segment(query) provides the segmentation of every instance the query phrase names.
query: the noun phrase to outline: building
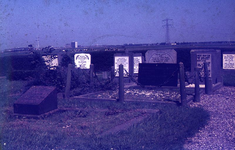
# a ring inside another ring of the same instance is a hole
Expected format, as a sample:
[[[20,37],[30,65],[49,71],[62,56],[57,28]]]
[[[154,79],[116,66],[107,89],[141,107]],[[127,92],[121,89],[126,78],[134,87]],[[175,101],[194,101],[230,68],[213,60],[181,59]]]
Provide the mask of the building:
[[[78,48],[78,43],[76,42],[71,42],[71,47],[74,48]]]

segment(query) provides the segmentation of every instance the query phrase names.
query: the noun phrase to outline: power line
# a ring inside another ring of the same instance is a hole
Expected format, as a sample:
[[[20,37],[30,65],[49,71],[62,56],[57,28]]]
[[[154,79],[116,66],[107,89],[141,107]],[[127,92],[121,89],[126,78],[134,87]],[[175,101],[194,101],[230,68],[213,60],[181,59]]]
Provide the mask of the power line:
[[[172,27],[172,24],[170,24],[170,21],[172,21],[172,19],[168,19],[168,18],[161,21],[165,22],[165,25],[162,26],[166,28],[165,42],[167,43],[170,43],[170,38],[169,31],[169,27]]]

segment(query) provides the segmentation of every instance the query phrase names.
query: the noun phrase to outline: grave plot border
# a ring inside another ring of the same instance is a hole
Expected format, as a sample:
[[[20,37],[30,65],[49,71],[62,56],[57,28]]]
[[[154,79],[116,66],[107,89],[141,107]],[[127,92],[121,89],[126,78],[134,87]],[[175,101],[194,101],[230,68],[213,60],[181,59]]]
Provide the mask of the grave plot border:
[[[102,133],[98,135],[98,137],[102,137],[113,134],[117,133],[121,131],[126,130],[135,124],[137,124],[148,118],[153,114],[160,114],[160,110],[158,109],[144,109],[142,110],[136,109],[136,111],[141,111],[145,114],[143,114],[137,117],[131,119],[122,124],[116,126],[110,129],[105,131]]]
[[[125,99],[124,101],[125,103],[128,102],[144,103],[152,103],[156,104],[163,103],[176,104],[177,102],[178,101],[173,102],[175,101],[155,101],[151,100],[153,101],[141,99],[136,100],[130,99]],[[108,99],[104,98],[89,98],[81,96],[76,96],[71,98],[74,99],[81,101],[109,101],[118,102],[117,99],[113,99],[109,98],[111,99],[106,98]]]
[[[95,92],[82,95],[76,96],[71,97],[71,99],[82,101],[103,101],[118,102],[118,99],[110,98],[91,98],[87,97],[90,95],[97,94],[97,95],[103,93],[103,91],[98,91],[100,92]],[[175,104],[179,104],[179,101],[175,101],[167,100],[167,99],[160,101],[162,100],[151,100],[141,99],[137,99],[137,100],[133,98],[133,99],[126,98],[125,97],[123,102],[129,102],[146,103],[150,103],[157,104],[162,103]],[[169,87],[163,86],[165,87],[154,87],[156,89],[162,89],[160,90],[164,89],[165,90],[169,89],[173,90],[171,89],[178,90],[179,92],[179,87]],[[187,98],[186,103],[188,103],[188,102],[193,100],[193,95],[191,94],[186,94],[188,95]],[[187,88],[186,93],[189,92],[187,93],[192,93],[191,91],[195,90],[193,89],[195,88]],[[153,86],[145,86],[147,87],[151,87]]]

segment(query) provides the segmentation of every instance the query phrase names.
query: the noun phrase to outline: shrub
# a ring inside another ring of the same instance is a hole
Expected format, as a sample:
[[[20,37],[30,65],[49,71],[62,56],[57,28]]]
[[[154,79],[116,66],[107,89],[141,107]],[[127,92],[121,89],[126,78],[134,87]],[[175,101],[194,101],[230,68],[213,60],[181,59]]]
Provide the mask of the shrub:
[[[6,74],[8,80],[26,80],[29,78],[34,78],[37,73],[38,69],[43,67],[43,62],[40,54],[35,52],[36,53],[25,55],[17,55],[7,56],[5,59],[6,63],[8,63]]]
[[[58,67],[54,70],[49,70],[45,64],[40,53],[35,51],[33,54],[23,55],[11,56],[7,57],[4,61],[8,62],[10,64],[7,71],[7,80],[29,80],[28,86],[37,86],[41,85],[46,86],[56,86],[58,91],[64,91],[65,89],[67,78],[68,64],[71,64],[73,60],[68,54],[61,54],[61,60]],[[115,83],[110,83],[110,79],[104,80],[97,77],[93,79],[93,84],[90,84],[90,74],[89,70],[83,70],[73,68],[71,74],[72,72],[71,81],[71,90],[75,91],[80,94],[102,90],[117,88]],[[105,67],[108,68],[108,66]]]
[[[62,58],[60,64],[61,67],[67,67],[69,63],[70,65],[72,63],[72,61],[71,57],[66,54],[62,54],[61,56]]]

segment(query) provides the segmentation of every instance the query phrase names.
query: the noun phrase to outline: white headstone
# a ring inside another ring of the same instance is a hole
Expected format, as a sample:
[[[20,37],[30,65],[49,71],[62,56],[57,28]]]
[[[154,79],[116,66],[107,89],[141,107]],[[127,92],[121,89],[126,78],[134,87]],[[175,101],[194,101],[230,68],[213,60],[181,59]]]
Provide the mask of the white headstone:
[[[119,76],[119,72],[118,74],[119,70],[119,65],[122,64],[123,66],[124,72],[123,72],[125,77],[127,77],[129,73],[129,56],[114,56],[114,63],[115,63],[114,67],[116,75],[114,76]]]
[[[234,70],[235,68],[235,54],[223,54],[223,69],[230,69]]]
[[[91,61],[91,55],[86,53],[78,53],[80,54],[75,54],[74,56],[75,68],[86,69],[90,69]]]
[[[58,67],[58,56],[56,55],[46,55],[42,56],[42,57],[45,63],[48,68],[49,69],[53,70],[56,69],[57,65]]]
[[[177,63],[177,53],[176,51],[172,49],[173,50],[150,50],[145,53],[146,63]]]
[[[139,71],[139,63],[142,63],[143,62],[142,58],[144,57],[140,56],[134,56],[134,73],[138,73]]]

